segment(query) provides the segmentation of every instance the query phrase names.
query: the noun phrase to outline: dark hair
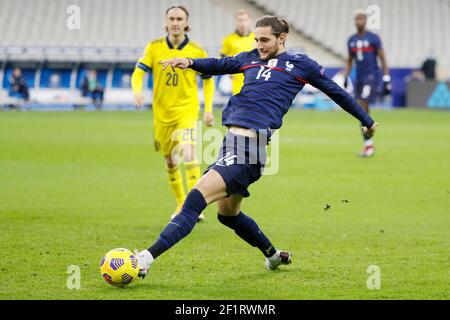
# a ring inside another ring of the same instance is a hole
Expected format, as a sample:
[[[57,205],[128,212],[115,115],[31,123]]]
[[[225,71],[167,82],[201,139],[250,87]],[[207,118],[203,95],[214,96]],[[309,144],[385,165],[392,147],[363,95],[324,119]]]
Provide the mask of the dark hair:
[[[255,27],[263,27],[270,26],[272,29],[272,34],[276,36],[278,38],[280,34],[285,33],[289,33],[289,25],[286,19],[275,16],[266,15],[259,19],[256,23]]]
[[[188,9],[184,6],[180,4],[175,4],[171,6],[166,10],[165,15],[166,15],[166,17],[170,10],[175,9],[181,9],[186,15],[186,20],[188,20],[189,16],[189,14]],[[185,30],[186,32],[191,30],[190,26],[189,25],[185,27]],[[165,27],[165,30],[168,31],[167,27]]]

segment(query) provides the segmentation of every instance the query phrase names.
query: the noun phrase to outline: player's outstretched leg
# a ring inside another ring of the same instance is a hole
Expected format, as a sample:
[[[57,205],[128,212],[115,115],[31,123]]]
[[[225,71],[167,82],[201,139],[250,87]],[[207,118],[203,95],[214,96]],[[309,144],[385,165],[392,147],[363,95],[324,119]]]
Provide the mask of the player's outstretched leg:
[[[240,209],[240,204],[242,200],[242,196],[238,195],[231,195],[230,197],[222,199],[218,201],[218,209],[219,207],[218,219],[221,223],[230,228],[242,239],[254,247],[257,247],[263,254],[266,258],[266,268],[272,270],[276,269],[279,265],[291,263],[291,256],[289,252],[281,251],[276,249],[268,238],[261,230],[255,221],[250,217],[244,214]]]
[[[193,229],[197,221],[198,217],[206,207],[209,204],[226,196],[226,188],[225,183],[220,175],[215,170],[210,170],[201,178],[196,186],[188,194],[182,208],[180,213],[173,218],[161,233],[159,237],[149,249],[141,251],[137,254],[140,271],[139,272],[139,277],[145,277],[151,265],[156,258],[189,234]]]

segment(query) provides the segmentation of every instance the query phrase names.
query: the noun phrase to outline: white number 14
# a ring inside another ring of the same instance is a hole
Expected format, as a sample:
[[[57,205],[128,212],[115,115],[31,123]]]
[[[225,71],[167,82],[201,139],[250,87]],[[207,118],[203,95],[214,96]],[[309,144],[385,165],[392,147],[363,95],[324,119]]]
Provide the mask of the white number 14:
[[[271,70],[269,69],[267,69],[263,66],[261,66],[259,71],[256,77],[256,79],[260,79],[261,77],[265,78],[265,81],[268,81],[270,79],[271,75]],[[264,70],[265,69],[267,70]]]

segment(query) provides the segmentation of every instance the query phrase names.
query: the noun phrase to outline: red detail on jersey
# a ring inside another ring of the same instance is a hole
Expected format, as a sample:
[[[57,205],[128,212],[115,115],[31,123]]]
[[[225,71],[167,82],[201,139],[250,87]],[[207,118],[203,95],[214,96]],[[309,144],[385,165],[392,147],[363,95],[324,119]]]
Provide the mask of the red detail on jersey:
[[[284,70],[278,67],[272,67],[266,66],[270,69],[274,69],[275,70],[284,72]]]
[[[309,82],[304,79],[300,77],[296,77],[297,80],[305,84],[306,84],[308,83]]]
[[[277,67],[270,67],[266,65],[260,64],[252,64],[250,65],[246,65],[240,68],[240,71],[244,71],[250,68],[263,66],[269,68],[267,69],[271,69],[279,71],[286,73],[289,73],[287,72],[281,68]],[[300,77],[295,77],[297,80],[305,84],[309,83],[304,79]]]
[[[369,47],[360,48],[356,48],[356,47],[351,48],[351,52],[355,53],[356,52],[360,51],[365,52],[370,52],[375,51],[375,48],[373,46],[369,46]]]
[[[250,65],[246,65],[240,68],[240,71],[243,71],[253,67],[265,66],[262,64],[252,64]]]

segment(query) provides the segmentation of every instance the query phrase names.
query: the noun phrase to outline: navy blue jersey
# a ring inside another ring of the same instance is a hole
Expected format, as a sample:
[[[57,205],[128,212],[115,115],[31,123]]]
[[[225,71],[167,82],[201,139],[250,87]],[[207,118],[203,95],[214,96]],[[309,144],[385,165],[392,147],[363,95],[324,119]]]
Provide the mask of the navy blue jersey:
[[[349,54],[356,62],[356,67],[357,77],[362,77],[367,74],[376,74],[379,69],[377,59],[378,50],[382,48],[382,44],[379,36],[371,32],[367,31],[363,35],[355,34],[350,37],[348,41],[348,48]]]
[[[288,110],[297,94],[301,91],[305,84],[309,83],[326,94],[339,105],[358,119],[367,127],[371,127],[374,122],[370,117],[354,100],[348,93],[331,80],[324,76],[324,69],[306,55],[292,52],[283,52],[274,58],[263,62],[259,57],[258,51],[255,49],[248,52],[244,52],[232,57],[226,57],[221,59],[213,58],[193,59],[193,64],[189,67],[201,73],[214,75],[244,73],[245,78],[243,87],[240,93],[231,97],[222,114],[222,124],[226,126],[234,125],[257,130],[264,129],[277,129],[281,127],[283,117]]]

